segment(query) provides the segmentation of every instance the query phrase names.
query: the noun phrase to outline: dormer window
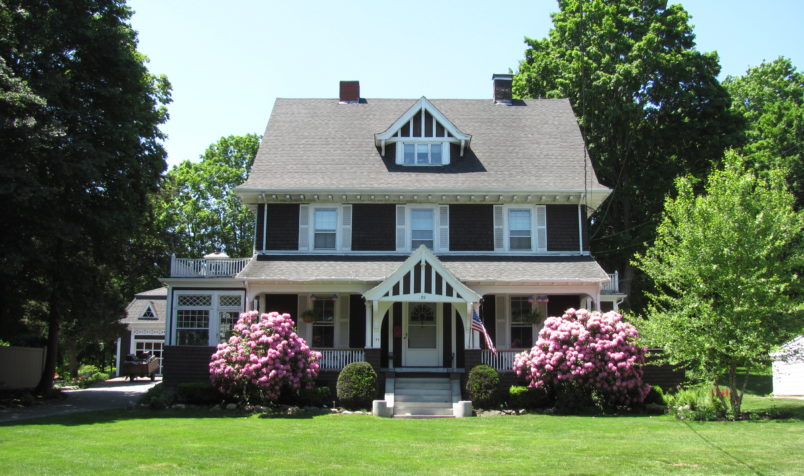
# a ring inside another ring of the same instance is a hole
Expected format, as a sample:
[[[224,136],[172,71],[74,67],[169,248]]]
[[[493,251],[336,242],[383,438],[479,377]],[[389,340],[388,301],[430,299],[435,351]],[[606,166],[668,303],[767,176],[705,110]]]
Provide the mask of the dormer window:
[[[430,101],[423,97],[410,108],[384,132],[375,134],[375,142],[381,149],[384,157],[388,146],[395,147],[392,151],[395,155],[394,163],[405,166],[442,166],[449,165],[454,158],[450,158],[451,144],[459,145],[461,156],[469,144],[471,136],[462,132],[443,115]]]
[[[401,153],[397,153],[398,158],[397,163],[410,166],[428,166],[432,165],[434,166],[445,165],[449,163],[449,144],[440,142],[436,143],[425,142],[425,143],[418,142],[414,143],[404,142],[398,142]]]

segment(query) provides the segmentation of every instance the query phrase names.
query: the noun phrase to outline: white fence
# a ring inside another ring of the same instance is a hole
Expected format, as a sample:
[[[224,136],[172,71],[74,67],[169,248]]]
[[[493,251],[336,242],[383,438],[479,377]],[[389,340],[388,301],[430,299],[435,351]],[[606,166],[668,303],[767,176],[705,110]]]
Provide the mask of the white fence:
[[[322,353],[322,357],[320,361],[320,369],[333,370],[339,370],[351,363],[363,361],[365,360],[364,349],[313,349]]]
[[[193,259],[171,257],[171,277],[232,277],[238,274],[244,268],[251,258]]]
[[[481,350],[481,361],[482,363],[502,372],[509,371],[513,371],[514,356],[526,349],[522,349],[518,350],[499,350],[495,356],[490,350]]]

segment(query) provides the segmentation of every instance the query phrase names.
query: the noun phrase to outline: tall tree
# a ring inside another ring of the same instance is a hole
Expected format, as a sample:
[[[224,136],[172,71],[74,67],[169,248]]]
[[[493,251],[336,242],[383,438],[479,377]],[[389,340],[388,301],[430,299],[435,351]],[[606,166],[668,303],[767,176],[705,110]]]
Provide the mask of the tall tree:
[[[727,376],[732,411],[738,416],[747,379],[751,370],[769,365],[771,349],[804,329],[802,294],[804,287],[798,274],[804,262],[804,249],[801,234],[804,223],[804,212],[794,210],[794,196],[787,190],[783,170],[770,168],[763,179],[735,153],[726,154],[725,168],[713,172],[708,179],[704,193],[696,196],[691,179],[683,178],[677,181],[677,198],[668,198],[655,243],[642,255],[637,255],[636,264],[657,284],[643,320],[636,323],[649,344],[662,346],[669,362],[683,364],[693,376],[717,384],[720,377]],[[745,373],[742,385],[738,385],[738,370]]]
[[[723,83],[732,98],[732,109],[746,120],[746,142],[741,153],[751,157],[755,170],[762,171],[783,166],[788,172],[788,181],[799,205],[804,204],[804,74],[798,71],[789,59],[781,57],[771,62],[764,62],[758,66],[749,69],[745,75],[737,77],[729,76]]]
[[[613,194],[595,214],[591,231],[592,251],[608,269],[623,267],[623,286],[633,308],[641,307],[641,284],[628,260],[653,239],[665,194],[672,189],[673,177],[687,173],[702,177],[722,155],[724,148],[735,140],[740,122],[729,110],[729,97],[718,81],[719,66],[717,54],[697,52],[687,12],[679,5],[668,6],[664,0],[559,0],[559,13],[553,15],[553,28],[544,40],[525,39],[528,47],[514,79],[514,93],[524,98],[565,97],[569,98],[583,130],[594,167],[601,183],[613,189]]]
[[[3,298],[19,299],[8,291],[21,288],[27,301],[43,311],[47,326],[47,359],[38,391],[51,387],[62,322],[74,319],[92,318],[96,294],[119,294],[111,280],[86,279],[89,274],[116,269],[120,253],[135,227],[141,222],[148,194],[154,191],[166,164],[158,127],[167,117],[164,105],[170,100],[167,80],[149,75],[143,56],[136,51],[136,35],[129,23],[131,11],[122,0],[54,0],[35,2],[20,0],[0,0],[0,56],[16,80],[44,102],[39,121],[55,131],[45,143],[26,136],[13,143],[15,154],[2,156],[2,168],[9,180],[0,190],[4,223],[14,223],[14,232],[0,235],[0,247],[4,248],[3,263],[11,262],[24,272],[15,275],[1,274]],[[123,313],[122,300],[120,305],[106,312]],[[0,136],[5,150],[7,136]],[[25,316],[5,315],[19,320]]]
[[[218,142],[210,145],[202,155],[199,162],[184,161],[168,172],[163,196],[165,200],[158,214],[158,218],[169,235],[169,247],[175,254],[185,257],[199,257],[207,253],[224,251],[231,256],[246,257],[253,255],[254,216],[234,192],[234,188],[245,181],[258,149],[260,138],[256,133],[247,135],[222,137]]]

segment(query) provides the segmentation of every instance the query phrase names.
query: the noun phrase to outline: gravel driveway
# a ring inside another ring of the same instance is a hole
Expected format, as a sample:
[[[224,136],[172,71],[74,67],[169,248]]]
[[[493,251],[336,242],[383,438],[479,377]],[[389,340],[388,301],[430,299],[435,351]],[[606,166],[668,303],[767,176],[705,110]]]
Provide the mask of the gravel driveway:
[[[132,382],[126,381],[122,378],[116,378],[95,385],[87,389],[73,390],[63,390],[67,397],[63,400],[56,400],[46,404],[18,409],[0,409],[0,422],[4,422],[98,410],[125,408],[134,402],[149,389],[162,380],[158,379],[154,382],[146,379],[142,379]]]

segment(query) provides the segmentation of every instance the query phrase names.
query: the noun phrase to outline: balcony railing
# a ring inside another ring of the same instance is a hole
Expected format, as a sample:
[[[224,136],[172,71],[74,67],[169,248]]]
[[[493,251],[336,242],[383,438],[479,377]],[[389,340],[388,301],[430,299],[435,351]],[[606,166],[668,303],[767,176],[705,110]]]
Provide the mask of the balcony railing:
[[[225,258],[195,259],[181,258],[171,257],[171,277],[203,278],[226,277],[232,277],[238,274],[244,268],[251,258]]]
[[[365,354],[363,349],[342,349],[320,348],[315,349],[323,354],[319,364],[321,370],[339,370],[351,363],[363,361],[365,360]]]
[[[496,355],[489,350],[481,350],[481,361],[482,363],[491,367],[500,372],[513,372],[514,356],[522,352],[527,349],[512,349],[510,350],[498,350]]]
[[[609,273],[608,275],[610,279],[609,283],[605,285],[602,291],[602,294],[619,294],[619,281],[618,270],[613,273]]]

